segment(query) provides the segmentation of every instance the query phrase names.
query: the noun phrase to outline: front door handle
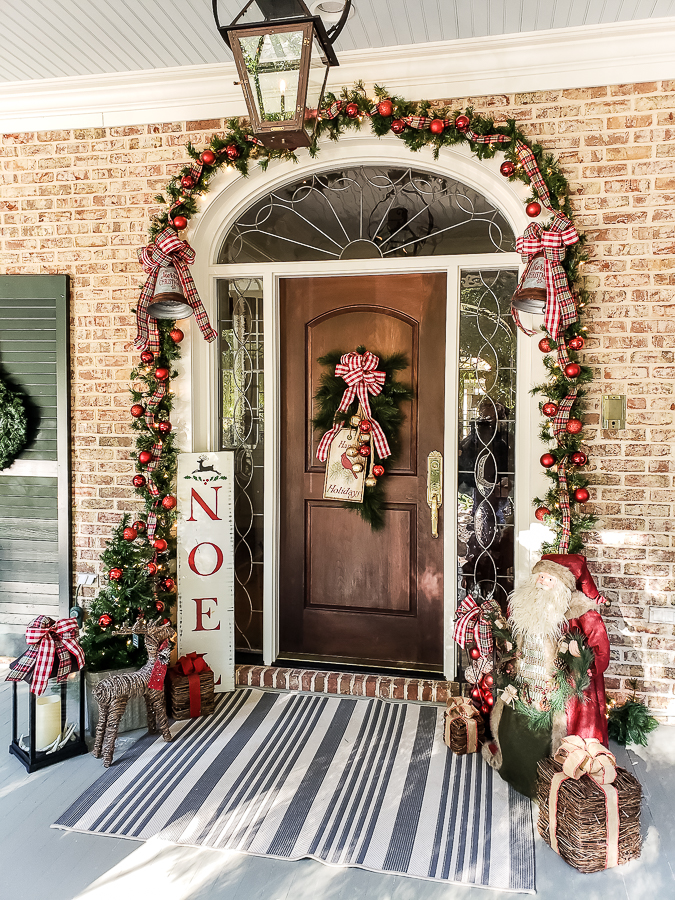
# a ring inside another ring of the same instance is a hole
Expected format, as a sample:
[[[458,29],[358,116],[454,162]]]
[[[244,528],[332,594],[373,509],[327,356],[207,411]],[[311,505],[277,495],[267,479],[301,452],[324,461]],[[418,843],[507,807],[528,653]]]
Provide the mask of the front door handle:
[[[438,451],[431,451],[428,456],[427,465],[427,503],[431,510],[431,525],[433,538],[438,538],[438,509],[442,506],[443,482],[443,463],[442,454]]]

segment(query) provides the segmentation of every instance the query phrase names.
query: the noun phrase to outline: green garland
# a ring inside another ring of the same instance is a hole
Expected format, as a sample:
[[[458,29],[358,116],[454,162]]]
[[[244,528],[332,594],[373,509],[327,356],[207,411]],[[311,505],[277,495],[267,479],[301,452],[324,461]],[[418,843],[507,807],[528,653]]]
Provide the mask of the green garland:
[[[0,378],[0,471],[11,465],[14,460],[26,445],[27,439],[27,416],[23,400],[20,394],[10,388]]]
[[[384,526],[383,506],[385,497],[384,480],[400,449],[399,431],[404,419],[399,405],[404,401],[413,399],[413,392],[409,387],[395,380],[395,374],[408,368],[409,362],[404,354],[398,353],[379,358],[378,369],[384,371],[386,378],[380,394],[369,398],[373,418],[380,424],[389,444],[392,456],[381,460],[374,449],[375,457],[385,470],[385,475],[378,478],[375,487],[365,486],[363,503],[344,503],[344,507],[357,511],[374,530],[381,530]],[[357,397],[346,412],[337,411],[346,387],[345,381],[333,373],[344,351],[333,351],[318,359],[319,364],[329,367],[329,371],[322,374],[319,388],[315,396],[317,411],[312,421],[313,428],[322,433],[328,432],[335,422],[344,422],[357,412],[359,403]],[[366,348],[360,345],[356,352],[363,354]]]
[[[621,705],[615,705],[610,700],[608,719],[608,729],[609,737],[624,746],[629,743],[647,746],[649,734],[658,727],[658,720],[651,715],[643,702],[637,698],[637,680],[631,679],[627,682],[634,694]]]

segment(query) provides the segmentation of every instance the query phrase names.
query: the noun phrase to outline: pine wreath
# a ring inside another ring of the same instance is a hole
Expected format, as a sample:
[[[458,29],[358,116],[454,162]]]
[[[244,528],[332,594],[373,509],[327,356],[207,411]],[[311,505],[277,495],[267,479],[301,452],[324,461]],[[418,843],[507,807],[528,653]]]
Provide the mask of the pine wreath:
[[[402,402],[413,399],[414,395],[410,387],[395,380],[395,374],[408,368],[409,362],[404,353],[395,353],[389,356],[379,356],[378,369],[385,372],[385,381],[380,394],[369,398],[373,418],[380,424],[389,444],[391,456],[382,460],[375,450],[375,457],[385,470],[385,475],[378,478],[376,485],[372,487],[365,486],[363,503],[345,502],[344,507],[357,511],[366,522],[376,531],[384,527],[383,505],[385,497],[385,489],[383,481],[400,451],[400,429],[404,419],[400,406]],[[331,370],[322,374],[319,388],[315,396],[316,413],[312,421],[313,428],[323,433],[329,430],[335,422],[345,422],[358,411],[358,397],[345,412],[337,412],[346,387],[345,381],[333,373],[345,351],[332,351],[316,360]],[[362,355],[365,351],[365,347],[359,346],[356,352]]]
[[[23,400],[20,394],[10,388],[0,379],[0,470],[7,468],[14,460],[24,447],[27,440],[27,416]]]

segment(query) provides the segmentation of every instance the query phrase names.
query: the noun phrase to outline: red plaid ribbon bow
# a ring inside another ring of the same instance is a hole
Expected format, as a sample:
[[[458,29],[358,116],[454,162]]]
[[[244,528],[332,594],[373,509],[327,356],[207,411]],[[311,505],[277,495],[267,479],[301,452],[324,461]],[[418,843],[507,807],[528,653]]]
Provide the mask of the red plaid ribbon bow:
[[[205,339],[211,343],[218,335],[211,327],[205,310],[191,275],[189,267],[194,261],[195,253],[187,241],[180,240],[173,228],[168,227],[160,232],[153,243],[139,250],[139,260],[144,270],[149,276],[141,292],[137,308],[137,334],[134,345],[137,349],[149,349],[156,353],[160,348],[159,333],[156,321],[149,316],[148,309],[154,295],[159,268],[173,265],[179,276],[186,301],[193,309],[200,330]]]
[[[78,625],[75,619],[62,619],[55,621],[47,616],[39,616],[26,628],[27,651],[11,665],[10,671],[6,678],[7,682],[26,680],[26,676],[32,671],[31,691],[38,696],[44,692],[53,669],[55,655],[58,659],[57,682],[63,683],[72,670],[71,654],[76,659],[78,671],[85,664],[84,652],[78,641]]]
[[[362,355],[355,352],[344,354],[335,369],[335,375],[344,379],[348,386],[344,393],[337,412],[346,412],[357,396],[365,415],[371,422],[371,431],[378,456],[383,459],[391,455],[389,445],[380,425],[372,417],[368,396],[370,392],[374,397],[381,393],[386,376],[383,371],[376,371],[380,358],[367,351]],[[337,422],[321,439],[317,452],[317,458],[321,461],[327,460],[330,444],[342,426]]]
[[[558,214],[554,218],[549,230],[544,231],[539,223],[534,222],[528,226],[523,236],[517,238],[516,249],[527,263],[536,253],[543,252],[546,260],[547,301],[545,315],[545,329],[556,341],[561,330],[577,320],[577,312],[574,298],[571,292],[566,274],[561,264],[566,252],[566,247],[575,244],[579,239],[578,234],[567,218]]]
[[[486,657],[492,655],[493,645],[493,640],[491,623],[489,618],[489,614],[498,614],[500,610],[495,600],[489,599],[479,606],[470,595],[467,595],[457,608],[453,637],[460,647],[465,648],[473,639],[479,649],[482,657]]]

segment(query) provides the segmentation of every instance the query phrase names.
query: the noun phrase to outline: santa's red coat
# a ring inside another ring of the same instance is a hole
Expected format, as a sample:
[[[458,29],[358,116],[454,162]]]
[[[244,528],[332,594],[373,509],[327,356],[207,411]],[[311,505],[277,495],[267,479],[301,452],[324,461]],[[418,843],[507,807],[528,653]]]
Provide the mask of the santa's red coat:
[[[596,739],[608,747],[608,731],[606,713],[606,699],[603,673],[609,664],[610,650],[606,628],[601,616],[596,610],[591,609],[578,617],[568,620],[568,630],[580,630],[585,635],[588,646],[592,649],[595,657],[590,673],[591,681],[589,687],[584,691],[585,703],[575,697],[568,703],[566,708],[567,734]]]

